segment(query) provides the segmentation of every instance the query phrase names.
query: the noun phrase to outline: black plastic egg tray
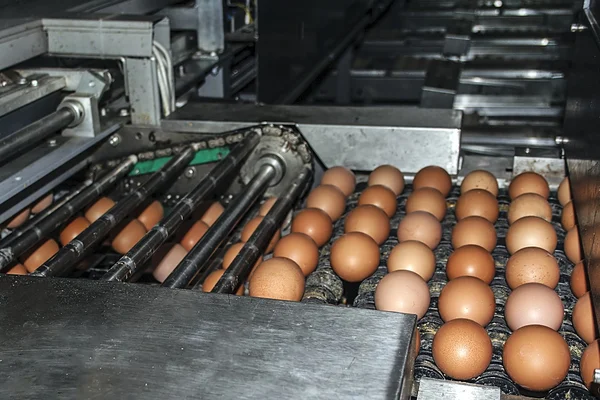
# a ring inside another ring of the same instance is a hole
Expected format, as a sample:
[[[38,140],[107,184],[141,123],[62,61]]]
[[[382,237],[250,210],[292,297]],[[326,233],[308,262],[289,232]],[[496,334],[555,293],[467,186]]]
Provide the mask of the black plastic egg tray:
[[[557,233],[559,243],[554,253],[560,268],[560,280],[556,290],[562,300],[565,310],[564,320],[559,332],[565,339],[571,351],[571,365],[567,376],[563,382],[546,393],[532,393],[518,387],[505,372],[502,362],[503,345],[511,333],[504,319],[504,306],[511,291],[505,280],[505,267],[510,255],[505,246],[505,237],[509,226],[507,216],[510,199],[505,190],[501,190],[498,197],[500,215],[495,225],[498,239],[496,247],[492,253],[496,267],[496,275],[490,285],[494,293],[496,301],[496,308],[494,317],[486,330],[491,339],[493,347],[493,354],[491,363],[484,373],[468,382],[478,384],[499,387],[503,393],[511,395],[543,396],[548,399],[594,399],[583,384],[579,372],[579,363],[586,344],[576,333],[571,321],[571,315],[577,299],[572,293],[570,287],[570,277],[573,265],[566,257],[563,250],[565,232],[560,223],[562,207],[556,198],[556,193],[552,193],[549,201],[553,211],[552,223]],[[399,222],[406,215],[405,202],[413,189],[408,185],[398,199],[397,213],[391,218],[390,237],[380,246],[381,252],[380,266],[374,274],[359,284],[350,284],[341,280],[332,270],[330,264],[330,248],[334,241],[344,234],[344,221],[349,212],[356,207],[360,192],[366,188],[366,183],[358,183],[355,193],[349,197],[345,214],[335,223],[332,237],[327,245],[322,248],[318,268],[308,278],[303,302],[321,303],[362,308],[375,309],[374,294],[377,283],[387,272],[387,259],[394,246],[398,244],[396,233]],[[451,243],[451,233],[456,220],[453,209],[460,194],[460,187],[454,187],[447,199],[447,213],[442,223],[443,230],[441,242],[434,251],[436,258],[436,270],[432,279],[428,282],[431,298],[429,309],[417,325],[421,336],[421,347],[415,362],[414,374],[417,381],[422,377],[427,377],[444,380],[452,380],[436,367],[432,354],[432,343],[434,335],[443,324],[437,306],[441,291],[447,282],[445,268],[448,258],[453,251]]]

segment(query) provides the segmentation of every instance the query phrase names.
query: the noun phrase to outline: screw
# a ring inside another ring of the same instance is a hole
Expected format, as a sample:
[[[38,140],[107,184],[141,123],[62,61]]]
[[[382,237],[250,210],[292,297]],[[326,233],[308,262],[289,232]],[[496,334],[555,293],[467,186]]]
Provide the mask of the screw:
[[[127,108],[123,108],[119,110],[119,114],[122,118],[123,117],[129,116],[129,110]]]
[[[121,137],[117,134],[113,135],[109,138],[109,144],[114,147],[118,146],[119,145],[121,141]]]
[[[18,182],[22,180],[22,177],[18,176],[17,176],[13,179]]]
[[[526,153],[524,154],[530,154],[531,151],[530,148],[525,148],[524,152]]]
[[[178,69],[178,73],[180,77],[182,77],[186,75],[186,73],[184,65],[180,65]]]
[[[503,3],[501,0],[496,0],[496,2],[495,0],[493,4],[494,6],[494,7],[498,8],[502,7]]]
[[[569,143],[569,139],[561,136],[557,136],[555,139],[555,143],[558,145],[562,145],[568,143]]]
[[[107,111],[106,108],[102,107],[100,110],[100,115],[104,117],[105,116],[107,115]]]
[[[575,33],[578,32],[582,32],[588,29],[587,26],[586,26],[582,24],[572,24],[570,28],[571,32]]]
[[[26,82],[28,82],[26,78],[20,78],[17,83],[20,85],[24,85],[28,83]]]
[[[3,80],[1,81],[0,82],[0,87],[4,87],[8,85],[8,81],[4,80]]]
[[[33,79],[30,83],[31,86],[36,87],[38,86],[38,81],[34,79],[34,81]]]
[[[195,167],[189,167],[185,172],[185,177],[190,178],[194,177],[196,173],[196,171]]]
[[[55,139],[51,139],[47,141],[48,146],[51,147],[56,147],[57,145],[57,140]]]

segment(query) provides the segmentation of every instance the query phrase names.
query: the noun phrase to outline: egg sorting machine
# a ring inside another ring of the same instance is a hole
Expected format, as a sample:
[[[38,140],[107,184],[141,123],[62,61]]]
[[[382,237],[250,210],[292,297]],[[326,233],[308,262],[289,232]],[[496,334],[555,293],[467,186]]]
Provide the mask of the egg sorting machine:
[[[63,190],[55,204],[1,240],[0,261],[5,271],[22,254],[61,227],[100,195],[113,191],[119,194],[118,204],[28,277],[2,276],[0,371],[6,378],[0,390],[3,398],[174,398],[178,397],[317,398],[435,398],[441,391],[458,398],[505,399],[510,389],[431,379],[414,368],[414,316],[310,303],[342,303],[351,291],[327,271],[309,278],[303,304],[230,296],[209,296],[194,290],[170,290],[152,285],[119,283],[140,278],[153,254],[193,215],[218,195],[227,205],[226,211],[162,285],[171,288],[199,287],[232,231],[265,194],[280,199],[214,291],[231,294],[247,275],[290,210],[297,207],[310,183],[319,181],[324,168],[342,164],[357,171],[369,171],[381,164],[394,164],[410,177],[427,164],[443,166],[458,182],[470,171],[481,167],[494,172],[503,188],[513,175],[531,169],[543,174],[554,189],[568,170],[594,299],[599,300],[595,236],[598,172],[595,138],[597,61],[595,3],[443,2],[432,6],[428,1],[403,3],[348,1],[236,4],[243,12],[222,17],[232,4],[207,0],[189,4],[158,0],[102,2],[0,2],[0,114],[2,129],[0,140],[0,219],[5,222],[52,190]],[[122,258],[97,253],[105,238],[156,197],[168,208],[167,216]],[[403,37],[400,53],[400,69],[386,67],[389,26],[395,23],[419,37]],[[573,52],[567,92],[563,70],[540,67],[547,60],[570,61]],[[270,104],[207,102],[206,97],[232,98],[234,93],[240,100],[256,100]],[[565,128],[557,124],[567,94]],[[587,395],[580,385],[567,385],[572,394]],[[513,35],[519,26],[528,28],[526,36]],[[259,26],[244,24],[255,18]]]

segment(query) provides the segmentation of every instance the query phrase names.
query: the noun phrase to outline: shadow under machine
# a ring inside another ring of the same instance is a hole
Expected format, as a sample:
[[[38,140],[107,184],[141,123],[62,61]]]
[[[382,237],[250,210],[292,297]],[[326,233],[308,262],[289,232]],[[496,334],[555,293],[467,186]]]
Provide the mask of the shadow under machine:
[[[307,398],[438,399],[508,399],[530,397],[554,399],[592,399],[597,392],[597,381],[583,382],[579,367],[587,344],[572,321],[578,298],[569,286],[575,263],[565,251],[566,234],[576,235],[592,305],[589,312],[595,339],[600,283],[596,235],[600,184],[596,139],[599,51],[598,9],[592,0],[447,0],[214,1],[118,0],[45,2],[0,0],[0,352],[1,398]],[[511,180],[525,172],[535,172],[548,181],[550,218],[558,243],[553,254],[560,275],[555,290],[565,310],[558,332],[570,350],[566,376],[548,390],[531,391],[511,378],[503,363],[503,349],[512,334],[503,314],[511,291],[506,279]],[[459,218],[455,211],[465,176],[478,169],[493,173],[499,188],[495,246],[491,250],[496,272],[489,284],[495,299],[493,318],[484,328],[492,346],[491,360],[483,372],[468,380],[453,379],[434,359],[431,342],[444,324],[438,309],[439,296],[448,282],[446,264],[453,251],[452,232]],[[405,219],[416,173],[433,164],[446,170],[452,180],[441,221],[441,240],[434,248],[435,270],[428,282],[430,301],[424,316],[376,311],[375,290],[388,271],[388,257],[400,240],[397,227]],[[316,268],[305,275],[298,303],[250,296],[247,281],[259,260],[270,260],[273,235],[287,237],[325,172],[336,165],[353,170],[357,184],[320,246]],[[359,206],[371,172],[383,164],[402,170],[406,184],[389,216],[389,234],[379,245],[379,260],[373,272],[353,283],[332,269],[332,246],[344,236],[349,214]],[[567,232],[560,222],[564,209],[556,190],[568,175],[576,226]],[[243,241],[225,271],[221,267],[230,247]],[[216,270],[220,272],[210,293],[204,293]]]

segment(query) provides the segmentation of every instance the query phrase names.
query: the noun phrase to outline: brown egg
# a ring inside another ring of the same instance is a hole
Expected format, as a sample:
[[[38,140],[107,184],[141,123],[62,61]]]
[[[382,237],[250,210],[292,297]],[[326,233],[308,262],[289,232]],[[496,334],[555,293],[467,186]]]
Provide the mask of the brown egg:
[[[493,258],[487,250],[477,245],[465,245],[455,250],[450,256],[447,261],[446,272],[449,280],[453,280],[464,276],[468,276],[480,279],[487,284],[490,284],[495,275],[495,263]]]
[[[346,206],[344,193],[334,185],[321,185],[312,190],[308,197],[307,196],[306,204],[308,208],[316,208],[325,211],[330,217],[333,222],[340,218],[343,214]]]
[[[68,224],[61,232],[59,238],[60,242],[63,246],[70,242],[75,238],[82,232],[90,226],[90,224],[88,220],[82,217],[77,217]]]
[[[346,197],[353,193],[356,185],[356,178],[353,172],[346,168],[341,166],[335,166],[328,169],[324,174],[321,180],[321,185],[334,185],[342,191]]]
[[[152,274],[156,280],[162,283],[170,275],[180,262],[184,259],[188,252],[184,247],[177,243],[175,243],[154,269]]]
[[[588,345],[583,353],[581,357],[580,364],[580,374],[583,381],[587,388],[590,389],[592,384],[595,372],[593,371],[596,369],[600,369],[600,347],[599,342],[600,341],[596,340]]]
[[[211,204],[211,205],[205,212],[201,218],[201,222],[202,221],[209,226],[209,227],[213,225],[215,221],[219,218],[224,211],[224,207],[218,201]]]
[[[577,225],[570,230],[566,234],[564,242],[564,251],[568,259],[573,263],[577,263],[583,259],[583,254],[581,249],[581,245],[580,238]]]
[[[552,210],[550,205],[544,197],[534,193],[525,193],[512,200],[509,208],[508,215],[507,214],[509,224],[512,224],[519,219],[525,217],[533,216],[541,218],[549,222],[552,220]]]
[[[11,219],[6,226],[9,229],[14,229],[20,226],[27,221],[30,215],[30,210],[31,209],[28,208],[24,209],[18,214]]]
[[[457,220],[461,220],[467,217],[476,216],[482,217],[495,224],[499,214],[498,203],[496,197],[486,190],[480,189],[472,189],[459,197],[456,204],[455,213]]]
[[[490,364],[492,356],[492,343],[487,333],[479,324],[467,319],[455,319],[444,324],[437,332],[434,337],[432,344],[432,354],[435,362],[442,372],[452,378],[460,380],[469,380],[478,376],[484,372]]]
[[[424,211],[433,215],[438,221],[442,221],[446,214],[446,198],[436,189],[428,187],[424,187],[414,191],[408,198],[405,205],[406,212],[410,213],[418,211]]]
[[[260,207],[258,215],[263,217],[266,216],[278,199],[279,198],[273,197],[269,197]]]
[[[376,288],[375,295],[375,303],[377,310],[399,312],[416,315],[418,321],[426,312],[430,303],[430,293],[426,282],[416,273],[406,270],[399,270],[387,274],[380,280]]]
[[[250,238],[256,229],[262,221],[264,217],[258,216],[247,222],[242,231],[240,239],[243,242],[247,242]],[[265,253],[269,253],[273,250],[279,239],[281,234],[281,230],[277,230],[269,243]]]
[[[405,183],[404,177],[401,171],[397,168],[391,165],[382,165],[373,170],[369,176],[368,185],[370,186],[377,185],[381,185],[385,186],[389,188],[394,192],[396,196],[400,195],[404,189]]]
[[[588,292],[579,298],[572,312],[572,319],[573,325],[578,335],[588,344],[593,342],[598,336],[598,332],[590,292]]]
[[[357,207],[348,214],[345,220],[344,227],[344,233],[355,232],[361,232],[369,236],[380,246],[389,236],[390,228],[390,222],[384,211],[377,207],[372,205],[364,205]]]
[[[209,227],[207,224],[200,220],[197,220],[186,233],[182,239],[180,243],[184,247],[186,251],[190,251],[204,235],[208,231]]]
[[[568,372],[570,364],[570,356],[569,347],[561,335],[548,327],[536,325],[530,325],[519,329],[510,336],[504,345],[502,358],[505,369],[514,382],[526,389],[534,391],[546,391],[556,386],[563,381]]]
[[[480,189],[485,190],[489,192],[495,197],[497,196],[499,191],[498,184],[497,180],[495,176],[489,172],[484,170],[474,170],[467,175],[463,180],[461,186],[461,195],[471,190],[476,189]]]
[[[399,224],[397,234],[399,242],[402,242],[410,240],[416,240],[424,243],[433,249],[438,245],[441,239],[442,229],[440,222],[431,214],[423,211],[417,211],[406,215]]]
[[[554,290],[540,283],[527,283],[514,289],[508,297],[505,307],[505,317],[507,324],[511,330],[515,331],[524,326],[533,325],[542,325],[547,327],[556,331],[560,328],[564,315],[564,308],[559,296]]]
[[[36,214],[40,213],[46,209],[52,204],[53,200],[53,195],[54,194],[50,193],[36,202],[32,207],[31,209],[31,213]]]
[[[29,272],[33,272],[53,256],[59,251],[59,246],[53,239],[49,239],[41,245],[33,250],[27,253],[22,260],[23,264]]]
[[[571,274],[570,282],[570,286],[573,294],[578,298],[582,297],[584,294],[590,290],[583,261],[579,261],[574,267]]]
[[[282,257],[287,258],[295,262],[301,269],[304,275],[307,276],[316,269],[319,258],[319,249],[315,242],[307,235],[302,233],[290,233],[280,240],[275,247],[273,255],[275,257]]]
[[[274,257],[260,264],[256,269],[252,275],[249,282],[249,295],[255,297],[269,298],[273,299],[295,301],[300,301],[304,293],[305,282],[303,273],[298,265],[294,262],[286,258]]]
[[[332,244],[330,256],[331,266],[335,273],[341,278],[349,282],[359,282],[373,274],[379,265],[380,257],[379,248],[376,242],[369,236],[360,232],[352,232],[344,234]]]
[[[452,181],[450,175],[443,168],[436,166],[429,166],[420,170],[415,176],[413,182],[413,191],[425,187],[430,187],[438,190],[445,197],[450,193],[452,186]]]
[[[228,269],[233,261],[237,256],[245,244],[245,242],[238,242],[238,243],[231,245],[225,253],[223,258],[222,269]],[[254,270],[264,259],[260,256],[253,267]]]
[[[552,254],[557,246],[557,236],[552,224],[541,218],[532,216],[522,218],[514,222],[509,228],[506,235],[506,246],[509,253],[514,254],[519,250],[528,247],[538,247],[543,249]]]
[[[509,186],[509,195],[512,200],[519,196],[526,193],[535,193],[547,199],[548,199],[550,193],[549,186],[544,177],[534,172],[524,172],[513,178]]]
[[[436,260],[433,252],[428,246],[421,242],[415,241],[405,241],[395,246],[389,254],[387,262],[388,271],[391,272],[399,270],[407,270],[416,273],[426,281],[430,280],[434,273]]]
[[[292,222],[291,229],[292,232],[298,232],[303,233],[312,238],[319,247],[323,246],[324,244],[328,242],[332,234],[333,228],[331,218],[323,211],[319,209],[314,209],[308,208],[303,210],[295,216]]]
[[[211,272],[205,279],[202,285],[202,292],[211,292],[217,283],[223,275],[225,271],[224,269],[218,269]],[[235,294],[238,295],[243,295],[244,291],[244,286],[242,283],[238,289]]]
[[[366,188],[361,194],[358,200],[358,205],[372,205],[378,207],[384,211],[390,219],[395,214],[397,205],[396,196],[392,190],[385,186],[381,185],[374,185]]]
[[[95,202],[84,214],[85,218],[91,223],[95,222],[98,219],[114,206],[115,202],[111,199],[107,197],[102,197]]]
[[[493,319],[495,308],[495,298],[492,289],[484,282],[477,278],[465,276],[450,280],[442,290],[439,298],[438,305],[439,313],[442,319],[446,322],[456,319],[469,319],[485,327]]]
[[[164,215],[164,209],[162,205],[159,201],[154,201],[139,215],[137,219],[141,222],[148,231],[161,221]]]
[[[531,283],[539,283],[553,289],[557,286],[560,276],[560,271],[557,261],[554,256],[541,248],[532,247],[528,247],[515,252],[508,260],[505,273],[508,286],[513,290],[524,284]]]
[[[557,196],[560,204],[564,206],[566,204],[571,201],[572,197],[571,198],[570,182],[568,177],[565,177],[561,182],[558,188],[557,192]]]
[[[7,274],[12,275],[27,275],[28,273],[27,269],[22,264],[18,263],[16,265],[12,267],[8,272],[7,270]]]
[[[568,202],[563,208],[561,216],[561,224],[564,229],[568,231],[574,227],[576,223],[575,218],[575,214],[573,202]]]
[[[112,241],[112,247],[117,253],[121,254],[125,254],[143,238],[146,233],[146,230],[143,224],[136,219],[134,219],[120,231]]]
[[[475,216],[471,217],[468,217],[458,222],[454,227],[452,231],[452,246],[456,249],[466,245],[477,245],[485,249],[490,252],[495,248],[497,239],[496,232],[493,224],[485,218]]]

